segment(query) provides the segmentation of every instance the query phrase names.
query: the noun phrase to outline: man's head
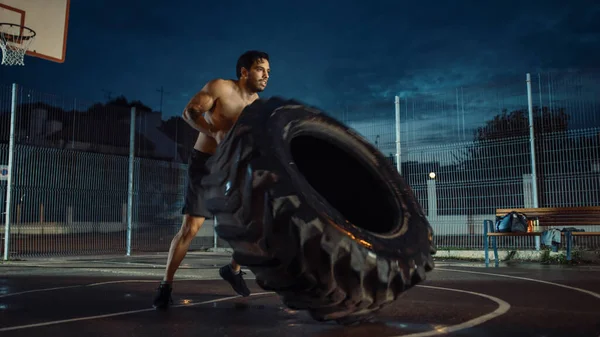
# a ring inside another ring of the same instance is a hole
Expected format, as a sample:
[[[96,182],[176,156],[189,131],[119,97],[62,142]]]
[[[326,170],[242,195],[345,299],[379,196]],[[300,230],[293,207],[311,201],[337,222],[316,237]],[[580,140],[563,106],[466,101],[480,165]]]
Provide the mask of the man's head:
[[[266,87],[270,72],[269,56],[267,53],[259,51],[252,50],[246,52],[239,57],[236,67],[236,72],[237,78],[244,82],[249,90],[256,92],[262,92]]]

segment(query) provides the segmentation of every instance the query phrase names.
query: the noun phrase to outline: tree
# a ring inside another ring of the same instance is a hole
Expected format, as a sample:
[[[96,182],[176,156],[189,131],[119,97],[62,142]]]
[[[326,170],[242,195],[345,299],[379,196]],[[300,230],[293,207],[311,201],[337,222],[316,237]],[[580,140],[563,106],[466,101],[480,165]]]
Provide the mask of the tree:
[[[480,141],[529,136],[529,124],[528,111],[522,109],[513,111],[508,114],[505,108],[502,113],[494,117],[493,119],[486,122],[485,126],[479,127],[475,132],[475,141]],[[539,107],[533,107],[534,134],[537,135],[547,133],[568,131],[569,115],[565,113],[564,108],[551,110],[544,106],[540,111]]]
[[[529,126],[528,112],[524,110],[516,110],[509,113],[505,110],[474,131],[474,143],[466,149],[466,155],[462,164],[472,175],[475,171],[475,178],[483,180],[520,179],[523,175],[531,173],[530,157]],[[545,136],[549,134],[565,133],[568,129],[569,116],[562,108],[551,111],[546,107],[540,109],[536,106],[533,110],[533,120],[537,169],[545,160]]]
[[[509,203],[520,205],[524,201],[519,199],[522,192],[522,179],[524,174],[531,174],[531,155],[528,110],[517,110],[509,112],[504,111],[477,129],[474,134],[474,143],[467,148],[462,164],[468,173],[470,178],[479,181],[488,181],[500,188],[498,192],[479,190],[473,193],[487,194],[494,193],[489,198],[489,207],[513,206]],[[534,107],[533,112],[534,144],[539,206],[558,204],[557,197],[560,193],[560,203],[574,204],[583,198],[574,186],[579,184],[573,181],[588,176],[592,169],[592,163],[599,160],[597,151],[592,150],[598,142],[598,135],[590,137],[569,129],[570,116],[563,108],[553,109]]]
[[[499,207],[512,207],[524,205],[523,192],[523,177],[531,172],[528,110],[526,110],[503,111],[475,130],[473,143],[465,148],[462,156],[456,158],[452,179],[454,187],[447,189],[449,208],[476,210],[475,213],[488,213]],[[548,167],[547,162],[548,135],[565,134],[569,126],[569,116],[564,109],[556,109],[552,111],[546,107],[534,107],[533,112],[533,118],[538,182],[543,180]],[[545,188],[542,184],[538,184],[538,198],[541,206]],[[461,198],[456,198],[456,189],[460,189]],[[569,145],[564,144],[557,147],[561,148]]]

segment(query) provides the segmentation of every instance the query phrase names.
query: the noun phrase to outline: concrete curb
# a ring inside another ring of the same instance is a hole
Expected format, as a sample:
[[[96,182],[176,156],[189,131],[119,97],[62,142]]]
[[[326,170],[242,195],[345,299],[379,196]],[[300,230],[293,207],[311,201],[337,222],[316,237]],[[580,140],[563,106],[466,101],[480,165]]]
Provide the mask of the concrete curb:
[[[499,261],[504,261],[510,260],[519,261],[541,262],[545,260],[549,260],[566,259],[566,252],[562,251],[556,252],[550,252],[543,250],[538,251],[534,250],[498,250]],[[438,250],[434,258],[443,259],[471,260],[484,261],[485,257],[483,250]],[[600,251],[577,251],[578,256],[577,259],[581,261],[596,263],[600,263]],[[495,257],[493,250],[489,250],[489,257],[490,261],[493,261]]]
[[[434,257],[437,258],[459,259],[472,260],[484,260],[485,258],[484,251],[480,250],[438,250]],[[510,255],[512,259],[528,261],[541,261],[542,251],[528,250],[502,251],[498,250],[499,260],[506,260]],[[495,258],[493,251],[489,251],[489,256],[490,260]],[[556,255],[560,253],[552,253]]]
[[[13,266],[25,266],[33,264],[49,266],[58,266],[73,263],[92,263],[96,266],[104,261],[132,266],[138,264],[142,265],[146,268],[152,268],[163,269],[166,262],[167,252],[158,253],[141,253],[130,256],[120,255],[95,255],[64,257],[39,257],[5,261],[0,261],[0,266],[6,267]],[[539,262],[566,260],[566,255],[565,251],[551,252],[544,250],[498,250],[500,261],[516,261]],[[450,250],[438,249],[433,259],[441,260],[445,259],[484,262],[484,250]],[[231,258],[232,250],[228,248],[219,248],[206,251],[189,251],[184,264],[193,261],[203,261],[215,259],[220,261],[216,263],[224,263]],[[578,261],[600,264],[600,251],[576,251]],[[489,253],[490,262],[494,260],[494,253],[492,249]],[[151,263],[152,259],[156,263]]]

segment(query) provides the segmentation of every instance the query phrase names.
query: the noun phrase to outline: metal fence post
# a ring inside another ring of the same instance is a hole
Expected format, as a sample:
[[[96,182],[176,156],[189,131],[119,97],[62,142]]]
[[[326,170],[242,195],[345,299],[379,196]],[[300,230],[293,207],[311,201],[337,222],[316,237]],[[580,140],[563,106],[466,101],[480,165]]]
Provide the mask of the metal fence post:
[[[399,96],[395,96],[395,120],[396,142],[396,166],[397,170],[401,175],[401,152],[400,131],[401,131],[400,126],[401,128],[400,119],[400,100]]]
[[[532,101],[531,78],[530,73],[526,73],[527,94],[528,98],[529,128],[530,155],[531,165],[532,192],[533,202],[533,208],[539,208],[538,199],[537,176],[536,162],[535,147],[534,124]],[[536,250],[540,250],[540,237],[536,235],[535,242]]]
[[[13,165],[14,158],[15,138],[16,111],[17,109],[17,84],[13,82],[12,86],[11,101],[9,147],[8,170],[6,193],[7,194],[6,199],[5,225],[4,260],[8,260],[10,247],[10,229],[12,202],[12,195],[13,173],[14,172]]]
[[[133,212],[132,213],[133,205],[133,191],[134,169],[135,143],[135,131],[136,111],[136,107],[131,107],[130,128],[129,158],[128,179],[128,188],[127,211],[127,244],[126,255],[130,256],[131,254],[132,224]]]

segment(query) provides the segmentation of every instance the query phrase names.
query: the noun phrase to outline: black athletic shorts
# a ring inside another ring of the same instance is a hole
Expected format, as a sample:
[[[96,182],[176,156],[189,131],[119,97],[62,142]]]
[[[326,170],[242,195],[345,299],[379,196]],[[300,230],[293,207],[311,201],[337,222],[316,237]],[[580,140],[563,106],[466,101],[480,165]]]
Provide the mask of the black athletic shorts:
[[[212,218],[212,214],[207,210],[204,201],[204,190],[201,184],[202,178],[210,173],[210,169],[206,164],[207,161],[212,155],[193,149],[188,160],[188,179],[184,206],[181,213],[199,217]]]

